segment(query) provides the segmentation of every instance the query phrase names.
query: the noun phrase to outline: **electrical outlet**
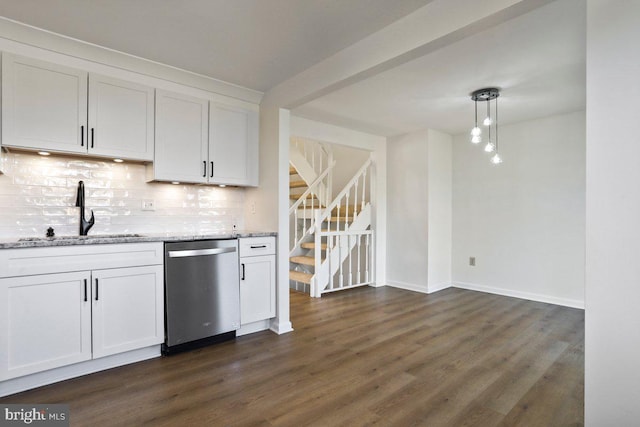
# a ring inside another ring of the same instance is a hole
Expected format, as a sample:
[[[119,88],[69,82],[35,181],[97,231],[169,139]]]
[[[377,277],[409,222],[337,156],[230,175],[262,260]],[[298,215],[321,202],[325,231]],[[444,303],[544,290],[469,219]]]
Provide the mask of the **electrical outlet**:
[[[255,214],[256,212],[256,205],[255,201],[252,201],[250,205],[250,208],[251,214]]]
[[[155,211],[155,201],[150,199],[147,199],[142,201],[142,208],[140,208],[144,211]]]
[[[469,265],[471,266],[475,266],[476,264],[476,257],[469,257]]]

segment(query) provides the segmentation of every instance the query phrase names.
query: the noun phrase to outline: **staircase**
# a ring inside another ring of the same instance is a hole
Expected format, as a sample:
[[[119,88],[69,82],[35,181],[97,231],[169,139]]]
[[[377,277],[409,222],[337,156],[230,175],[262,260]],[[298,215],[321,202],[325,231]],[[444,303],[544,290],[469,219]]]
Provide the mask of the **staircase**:
[[[291,144],[290,159],[290,196],[292,203],[290,210],[291,243],[290,248],[290,277],[291,287],[299,290],[300,286],[313,297],[319,297],[324,293],[371,284],[373,280],[372,268],[373,244],[373,232],[371,228],[370,179],[372,163],[371,158],[366,162],[335,198],[331,199],[331,175],[335,165],[329,147],[320,144],[321,152],[312,146],[313,141],[294,139]],[[318,165],[323,165],[324,170],[319,170]]]

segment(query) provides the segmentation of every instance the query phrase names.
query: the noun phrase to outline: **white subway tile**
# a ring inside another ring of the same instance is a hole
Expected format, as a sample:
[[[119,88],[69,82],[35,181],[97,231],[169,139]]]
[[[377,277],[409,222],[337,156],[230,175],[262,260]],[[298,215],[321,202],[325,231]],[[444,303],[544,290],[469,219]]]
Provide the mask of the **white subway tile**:
[[[173,185],[166,183],[146,183],[145,165],[124,163],[118,164],[108,161],[72,158],[57,155],[44,157],[28,153],[8,153],[4,169],[5,174],[0,176],[0,238],[39,236],[44,234],[49,226],[54,226],[57,235],[74,235],[78,233],[79,209],[75,207],[76,191],[79,179],[85,182],[87,217],[93,209],[97,222],[89,233],[210,233],[231,230],[234,224],[241,230],[243,218],[244,190],[236,188],[223,188],[199,185]],[[156,211],[141,211],[142,201],[148,199],[155,200]]]

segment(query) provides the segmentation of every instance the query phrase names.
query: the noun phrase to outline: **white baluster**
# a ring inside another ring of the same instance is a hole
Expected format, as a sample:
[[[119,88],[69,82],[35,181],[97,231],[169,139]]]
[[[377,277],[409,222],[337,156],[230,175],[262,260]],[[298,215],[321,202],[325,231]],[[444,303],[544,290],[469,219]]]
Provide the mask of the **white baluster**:
[[[365,199],[366,181],[368,167],[363,173],[363,181],[362,197],[361,210],[364,209],[365,203]]]
[[[366,282],[370,282],[370,276],[369,269],[371,258],[370,260],[371,255],[370,250],[370,235],[368,234],[366,235],[365,244],[366,254],[365,269],[365,273],[366,277],[365,278]]]
[[[329,283],[329,289],[334,289],[334,276],[332,266],[333,265],[332,260],[332,254],[334,242],[333,236],[327,236],[326,238],[327,248],[325,254],[327,261],[328,265]]]
[[[293,212],[294,216],[294,247],[297,245],[298,241],[298,214],[297,210]]]
[[[348,226],[347,222],[348,216],[348,212],[349,200],[350,192],[349,190],[346,194],[346,212],[344,226],[344,231],[347,231]]]
[[[357,238],[357,282],[361,284],[361,266],[362,262],[361,253],[361,242],[363,235],[358,235]]]
[[[354,192],[354,201],[352,214],[352,218],[351,222],[353,223],[355,220],[357,215],[356,208],[357,210],[358,192],[359,178],[357,178],[355,183]]]
[[[352,264],[352,246],[351,244],[353,236],[352,235],[348,235],[347,240],[348,245],[347,249],[348,251],[349,275],[348,286],[352,286],[353,284],[353,274],[352,269],[353,271]]]
[[[316,227],[314,234],[314,275],[316,279],[316,287],[314,295],[317,297],[321,297],[321,290],[320,288],[321,284],[319,283],[321,266],[321,234],[320,230]],[[314,221],[317,225],[319,222],[321,217],[321,213],[318,209],[315,213],[315,219]]]

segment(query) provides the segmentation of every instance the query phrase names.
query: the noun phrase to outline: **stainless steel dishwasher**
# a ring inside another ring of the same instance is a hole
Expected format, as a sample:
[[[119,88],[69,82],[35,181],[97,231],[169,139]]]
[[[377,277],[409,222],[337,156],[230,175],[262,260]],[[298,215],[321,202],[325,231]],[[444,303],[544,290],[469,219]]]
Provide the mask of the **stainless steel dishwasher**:
[[[235,337],[235,332],[240,325],[238,239],[233,239],[165,243],[165,305],[166,337],[162,350],[164,355],[194,348]]]

